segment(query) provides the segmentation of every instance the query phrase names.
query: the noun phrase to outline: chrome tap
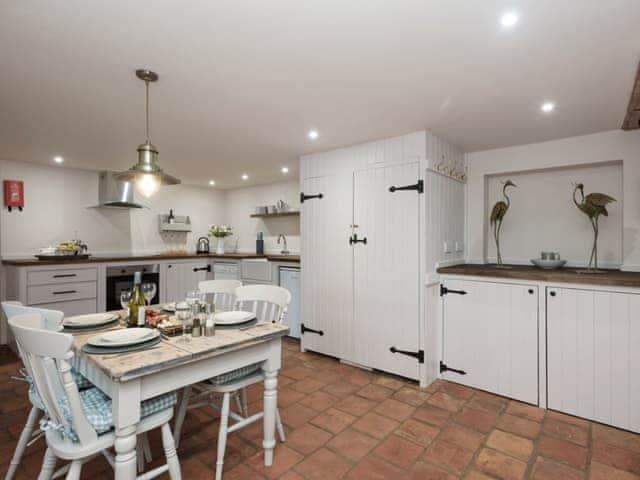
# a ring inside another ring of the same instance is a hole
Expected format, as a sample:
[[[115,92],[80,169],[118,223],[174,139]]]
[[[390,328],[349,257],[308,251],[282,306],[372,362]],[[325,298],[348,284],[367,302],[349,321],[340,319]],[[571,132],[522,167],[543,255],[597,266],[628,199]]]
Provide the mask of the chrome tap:
[[[284,234],[279,234],[277,241],[278,244],[280,244],[280,241],[282,237],[283,243],[283,248],[280,253],[283,255],[287,255],[291,252],[289,252],[287,246],[287,242],[286,238]]]

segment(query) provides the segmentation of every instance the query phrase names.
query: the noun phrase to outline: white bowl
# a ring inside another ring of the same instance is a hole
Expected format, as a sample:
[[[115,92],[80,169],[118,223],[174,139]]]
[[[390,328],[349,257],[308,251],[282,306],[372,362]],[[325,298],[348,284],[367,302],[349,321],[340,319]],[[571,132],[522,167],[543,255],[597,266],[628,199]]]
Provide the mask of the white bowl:
[[[531,263],[532,263],[539,268],[546,270],[553,270],[558,269],[565,265],[566,260],[553,260],[535,259],[531,259]]]

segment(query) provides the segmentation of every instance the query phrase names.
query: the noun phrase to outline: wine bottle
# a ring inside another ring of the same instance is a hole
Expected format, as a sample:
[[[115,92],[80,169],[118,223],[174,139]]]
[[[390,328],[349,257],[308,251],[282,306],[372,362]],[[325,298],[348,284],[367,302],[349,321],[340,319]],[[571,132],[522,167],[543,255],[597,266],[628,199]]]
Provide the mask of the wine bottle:
[[[129,304],[129,327],[145,327],[145,300],[141,286],[142,276],[141,272],[135,272],[134,277],[134,283]]]

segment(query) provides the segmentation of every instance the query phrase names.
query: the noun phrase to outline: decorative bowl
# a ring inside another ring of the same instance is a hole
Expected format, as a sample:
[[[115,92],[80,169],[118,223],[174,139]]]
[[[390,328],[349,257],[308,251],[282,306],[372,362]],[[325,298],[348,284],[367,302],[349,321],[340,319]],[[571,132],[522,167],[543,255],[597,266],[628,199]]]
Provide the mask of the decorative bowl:
[[[531,259],[531,263],[533,263],[537,267],[546,270],[555,270],[560,268],[565,265],[566,261],[561,259],[555,260]]]

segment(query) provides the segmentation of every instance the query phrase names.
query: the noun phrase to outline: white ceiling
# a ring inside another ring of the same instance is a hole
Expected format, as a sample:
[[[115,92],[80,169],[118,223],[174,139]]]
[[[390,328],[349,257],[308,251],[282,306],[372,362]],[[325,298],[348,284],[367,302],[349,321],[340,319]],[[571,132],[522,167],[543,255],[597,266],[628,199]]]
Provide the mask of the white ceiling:
[[[296,176],[298,155],[428,128],[467,151],[534,142],[619,128],[623,120],[640,52],[637,39],[640,14],[639,0],[439,0],[227,0],[135,0],[86,1],[4,0],[0,7],[0,158],[50,163],[53,155],[63,155],[66,165],[87,168],[126,169],[136,161],[136,146],[144,140],[144,89],[133,70],[143,66],[160,72],[160,81],[151,89],[151,140],[159,149],[162,168],[189,183],[205,185],[214,178],[219,188],[281,180],[280,167],[287,164]],[[508,33],[499,24],[499,16],[508,8],[520,12],[520,23]],[[557,111],[550,115],[540,114],[539,104],[548,98],[557,102]],[[321,133],[317,141],[307,139],[307,132],[314,127]],[[244,171],[251,176],[246,183],[239,179]]]

